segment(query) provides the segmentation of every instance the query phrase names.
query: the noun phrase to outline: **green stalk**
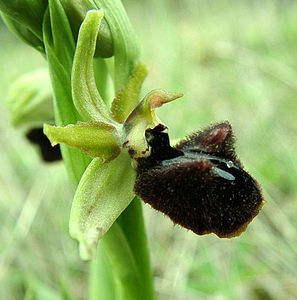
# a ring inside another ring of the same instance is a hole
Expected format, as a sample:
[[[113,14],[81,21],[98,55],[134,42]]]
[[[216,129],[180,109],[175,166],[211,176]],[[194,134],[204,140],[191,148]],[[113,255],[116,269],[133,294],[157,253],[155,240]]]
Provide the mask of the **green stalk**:
[[[113,300],[117,299],[116,290],[114,287],[115,285],[112,269],[104,250],[103,243],[99,243],[98,248],[98,253],[96,259],[90,264],[89,283],[89,300]]]
[[[136,261],[143,285],[143,294],[141,299],[148,299],[146,300],[154,299],[154,293],[150,260],[145,225],[144,227],[144,222],[141,201],[137,198],[135,198],[123,213],[120,217],[118,221],[122,229],[125,234]]]
[[[134,255],[125,235],[122,229],[118,224],[119,223],[114,223],[109,231],[102,239],[104,251],[106,255],[111,266],[112,271],[115,275],[115,280],[117,288],[119,292],[119,299],[124,300],[132,300],[147,299],[144,295],[144,288],[143,290],[144,283],[142,279],[141,275],[139,271],[139,267],[136,262]]]

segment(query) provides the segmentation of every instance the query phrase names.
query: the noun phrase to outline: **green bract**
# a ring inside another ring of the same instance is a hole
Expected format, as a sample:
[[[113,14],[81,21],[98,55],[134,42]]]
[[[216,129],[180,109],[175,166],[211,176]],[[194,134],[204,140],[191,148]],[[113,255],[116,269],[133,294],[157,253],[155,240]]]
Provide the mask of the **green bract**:
[[[134,183],[136,175],[131,166],[130,159],[127,153],[122,153],[121,155],[109,163],[103,164],[99,159],[94,159],[89,165],[81,179],[74,197],[70,218],[70,235],[80,242],[80,254],[83,259],[89,259],[95,256],[98,241],[107,231],[123,211],[135,197],[133,190]]]

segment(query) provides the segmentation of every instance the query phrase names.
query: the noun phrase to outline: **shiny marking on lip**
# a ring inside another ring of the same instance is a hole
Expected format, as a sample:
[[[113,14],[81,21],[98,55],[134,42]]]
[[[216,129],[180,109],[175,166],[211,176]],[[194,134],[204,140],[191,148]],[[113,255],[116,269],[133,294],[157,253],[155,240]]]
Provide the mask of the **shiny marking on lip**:
[[[190,230],[199,235],[213,233],[222,238],[228,238],[238,236],[245,230],[247,226],[259,212],[264,203],[260,187],[256,180],[245,171],[234,150],[234,139],[231,126],[228,122],[213,125],[181,141],[174,147],[170,146],[169,135],[163,130],[167,127],[161,125],[146,131],[146,136],[150,151],[150,156],[137,159],[136,169],[137,176],[134,188],[135,192],[143,201],[166,215],[174,222]]]
[[[235,163],[229,160],[221,158],[211,155],[204,153],[197,152],[197,153],[186,152],[185,151],[183,156],[178,156],[178,157],[162,161],[160,163],[161,166],[167,166],[173,164],[177,164],[182,162],[191,160],[195,161],[196,160],[207,159],[215,165],[212,169],[215,174],[227,180],[233,181],[236,178],[231,173],[221,169],[217,165],[222,163],[226,165],[226,167],[230,169],[234,168],[238,170],[241,169]]]

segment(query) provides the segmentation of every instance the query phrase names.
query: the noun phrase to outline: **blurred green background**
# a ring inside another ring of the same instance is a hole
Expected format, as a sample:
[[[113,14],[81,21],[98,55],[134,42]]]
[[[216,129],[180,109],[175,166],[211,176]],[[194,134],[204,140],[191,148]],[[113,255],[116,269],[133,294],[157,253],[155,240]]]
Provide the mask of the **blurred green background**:
[[[296,152],[297,128],[297,1],[264,0],[260,1],[187,0],[139,1],[123,1],[142,46],[142,56],[150,71],[143,93],[155,88],[185,93],[183,98],[160,109],[159,116],[170,129],[170,135],[174,138],[182,137],[214,122],[230,120],[237,138],[237,151],[247,170],[261,183],[267,204],[241,237],[229,240],[220,239],[212,235],[200,237],[176,226],[168,219],[148,206],[144,206],[152,259],[156,292],[160,300],[223,299],[297,299],[297,156]],[[21,131],[11,128],[4,103],[10,83],[20,74],[46,65],[41,55],[13,37],[1,22],[0,31],[0,104],[1,108],[0,125],[0,213],[1,221],[0,240],[0,299],[86,299],[89,265],[79,260],[77,245],[68,235],[68,220],[73,192],[62,164],[45,165],[40,160],[35,148],[26,142]]]

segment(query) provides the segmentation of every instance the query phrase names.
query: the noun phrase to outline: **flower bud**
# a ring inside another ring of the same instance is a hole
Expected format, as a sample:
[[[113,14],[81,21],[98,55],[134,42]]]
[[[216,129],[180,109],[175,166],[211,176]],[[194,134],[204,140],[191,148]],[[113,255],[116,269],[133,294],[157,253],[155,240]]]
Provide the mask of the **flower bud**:
[[[17,1],[0,0],[0,9],[3,18],[8,28],[24,41],[39,51],[44,52],[43,37],[43,31],[42,31],[44,15],[48,7],[48,0],[15,0]],[[71,28],[74,40],[77,41],[78,34],[80,26],[88,11],[94,9],[98,9],[98,6],[90,1],[86,0],[79,1],[75,0],[61,0],[61,6],[64,10]],[[96,46],[95,57],[104,57],[104,58],[113,56],[114,52],[113,40],[109,26],[104,18],[100,26],[100,33],[97,39]]]
[[[29,29],[9,16],[2,13],[2,18],[4,21],[7,27],[18,37],[26,43],[37,50],[42,53],[44,53],[44,45],[41,37],[39,37],[35,34]]]
[[[47,162],[57,161],[61,159],[61,153],[59,145],[52,147],[49,141],[43,132],[43,122],[54,122],[54,115],[52,93],[50,80],[48,72],[46,69],[40,69],[25,74],[16,79],[10,87],[6,104],[10,113],[12,124],[16,127],[24,128],[26,138],[33,144],[38,145],[40,154],[43,160]]]
[[[258,183],[244,170],[234,151],[234,140],[231,127],[227,121],[210,127],[183,140],[174,147],[170,146],[165,126],[159,125],[152,129],[146,130],[146,139],[150,149],[150,156],[136,159],[137,163],[137,177],[135,185],[135,193],[154,208],[169,216],[173,222],[190,230],[199,235],[214,233],[220,237],[232,237],[240,235],[251,221],[259,212],[264,203]]]
[[[12,1],[8,0],[0,0],[0,9],[2,13],[12,19],[18,23],[24,28],[32,32],[38,39],[42,40],[42,27],[43,17],[48,4],[48,0],[16,0]]]
[[[12,124],[17,127],[23,126],[28,127],[32,127],[33,124],[42,127],[44,122],[49,122],[53,121],[54,117],[52,93],[50,79],[47,69],[38,69],[25,74],[16,79],[10,86],[6,103],[11,116]]]

